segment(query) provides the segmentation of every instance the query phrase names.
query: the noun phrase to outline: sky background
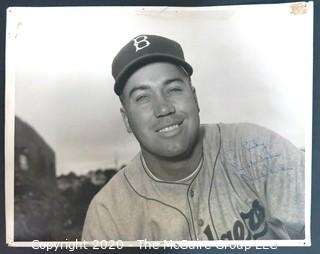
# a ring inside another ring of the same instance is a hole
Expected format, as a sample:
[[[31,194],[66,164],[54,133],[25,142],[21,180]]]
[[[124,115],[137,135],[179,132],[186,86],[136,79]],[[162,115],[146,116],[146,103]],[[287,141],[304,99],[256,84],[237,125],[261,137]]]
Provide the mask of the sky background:
[[[270,128],[288,139],[298,147],[303,148],[311,125],[312,87],[312,5],[307,6],[304,14],[293,14],[291,4],[198,8],[137,7],[133,8],[103,7],[75,7],[55,8],[43,7],[13,8],[8,11],[7,48],[7,79],[6,88],[10,96],[6,97],[7,108],[11,108],[16,115],[29,124],[43,137],[56,153],[57,176],[72,171],[79,174],[100,168],[105,168],[126,163],[139,151],[139,146],[132,135],[127,134],[119,112],[120,104],[118,98],[113,91],[113,79],[111,73],[111,65],[113,58],[123,45],[139,34],[158,34],[178,41],[183,47],[186,59],[194,68],[192,82],[196,89],[200,106],[200,117],[202,123],[216,123],[251,122]]]

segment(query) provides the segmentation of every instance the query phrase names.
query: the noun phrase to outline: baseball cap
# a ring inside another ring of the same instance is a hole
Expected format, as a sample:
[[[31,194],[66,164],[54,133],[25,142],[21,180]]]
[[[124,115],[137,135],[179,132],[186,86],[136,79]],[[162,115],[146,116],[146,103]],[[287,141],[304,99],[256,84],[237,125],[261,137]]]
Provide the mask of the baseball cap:
[[[134,71],[149,63],[156,62],[169,62],[183,67],[190,76],[192,75],[193,69],[185,60],[182,48],[176,41],[157,35],[139,35],[126,44],[118,53],[115,57],[112,63],[112,74],[115,80],[114,89],[115,93],[120,96],[127,80]]]

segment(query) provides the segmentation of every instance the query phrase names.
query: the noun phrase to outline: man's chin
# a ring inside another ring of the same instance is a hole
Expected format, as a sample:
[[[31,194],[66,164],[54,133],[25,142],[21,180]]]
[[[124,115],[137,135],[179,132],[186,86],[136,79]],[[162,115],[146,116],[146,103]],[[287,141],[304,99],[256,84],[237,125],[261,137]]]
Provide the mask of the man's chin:
[[[178,145],[169,145],[163,149],[156,151],[155,150],[152,154],[156,157],[161,158],[172,161],[177,161],[189,157],[189,154],[187,149]]]

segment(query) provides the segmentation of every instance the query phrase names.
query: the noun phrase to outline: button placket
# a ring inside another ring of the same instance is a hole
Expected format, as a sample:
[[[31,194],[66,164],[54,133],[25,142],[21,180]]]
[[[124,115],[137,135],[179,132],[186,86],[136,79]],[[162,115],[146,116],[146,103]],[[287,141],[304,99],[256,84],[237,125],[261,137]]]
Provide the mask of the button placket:
[[[198,219],[198,226],[201,227],[204,225],[204,220],[202,219]]]
[[[194,191],[191,189],[189,193],[190,197],[193,198],[194,196]]]
[[[197,212],[194,210],[195,206],[195,201],[194,199],[195,195],[194,186],[189,186],[189,191],[188,189],[187,195],[188,203],[190,211],[190,217],[193,230],[194,234],[195,240],[198,240],[198,238],[196,230],[197,220],[195,216],[198,216],[195,213]]]

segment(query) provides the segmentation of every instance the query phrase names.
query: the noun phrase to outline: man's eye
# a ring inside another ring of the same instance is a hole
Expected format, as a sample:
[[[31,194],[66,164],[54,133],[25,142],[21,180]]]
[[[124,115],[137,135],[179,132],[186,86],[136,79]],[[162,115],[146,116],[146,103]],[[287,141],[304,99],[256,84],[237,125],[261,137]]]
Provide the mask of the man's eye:
[[[169,93],[173,93],[182,91],[182,89],[177,87],[175,88],[173,88],[169,89]]]
[[[148,98],[148,96],[144,95],[139,95],[141,96],[137,96],[135,100],[137,102],[142,102],[147,100]]]

